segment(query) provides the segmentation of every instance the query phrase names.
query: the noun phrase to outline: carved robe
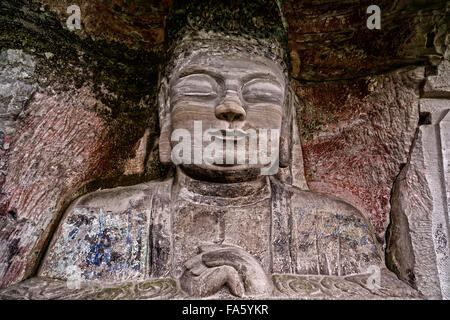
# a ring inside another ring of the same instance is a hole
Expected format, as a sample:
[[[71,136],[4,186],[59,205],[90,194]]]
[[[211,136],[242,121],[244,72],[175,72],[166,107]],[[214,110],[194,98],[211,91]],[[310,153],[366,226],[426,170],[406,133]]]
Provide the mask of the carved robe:
[[[382,259],[370,226],[359,212],[349,204],[329,196],[299,189],[279,182],[274,178],[265,177],[255,182],[225,185],[221,184],[200,182],[179,174],[177,178],[159,182],[152,182],[131,186],[98,191],[81,197],[69,207],[51,243],[39,273],[42,276],[64,279],[68,279],[75,268],[84,279],[110,282],[138,279],[171,277],[177,279],[184,271],[184,262],[198,253],[198,246],[205,244],[226,244],[238,246],[256,258],[267,274],[278,273],[340,275],[365,273],[370,265],[381,265]]]

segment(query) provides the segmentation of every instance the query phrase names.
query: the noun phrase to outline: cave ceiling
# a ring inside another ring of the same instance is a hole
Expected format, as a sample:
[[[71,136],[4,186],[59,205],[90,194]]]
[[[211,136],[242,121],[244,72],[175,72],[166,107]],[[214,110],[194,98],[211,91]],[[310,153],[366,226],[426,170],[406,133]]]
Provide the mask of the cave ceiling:
[[[422,64],[431,60],[444,49],[445,35],[448,28],[448,3],[442,0],[406,0],[358,1],[354,0],[334,1],[310,1],[284,0],[280,3],[288,26],[293,69],[292,76],[299,81],[318,81],[354,79],[384,72],[408,65]],[[131,47],[146,50],[160,50],[164,41],[164,27],[166,18],[173,6],[173,0],[146,0],[138,1],[116,0],[78,0],[82,15],[82,30],[77,31],[80,37],[91,37],[92,39],[121,42]],[[370,15],[366,11],[371,4],[377,4],[381,9],[381,30],[366,28],[366,20]],[[67,17],[66,8],[74,1],[42,0],[49,9],[57,13],[63,23]]]

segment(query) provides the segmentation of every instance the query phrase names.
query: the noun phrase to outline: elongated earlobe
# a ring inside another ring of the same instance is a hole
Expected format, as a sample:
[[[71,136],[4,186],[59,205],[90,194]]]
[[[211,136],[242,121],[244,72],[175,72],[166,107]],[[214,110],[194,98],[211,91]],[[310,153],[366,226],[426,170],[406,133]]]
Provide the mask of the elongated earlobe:
[[[294,91],[289,86],[289,93],[286,102],[286,117],[281,130],[282,137],[280,140],[280,167],[285,168],[279,171],[278,179],[286,183],[296,187],[302,190],[309,190],[305,176],[304,163],[302,148],[296,116],[297,108],[299,108],[300,104]]]
[[[159,152],[160,162],[164,164],[170,164],[171,162],[171,155],[170,134],[170,121],[167,121],[169,122],[162,126],[160,135],[159,140]]]
[[[170,143],[171,123],[170,113],[169,110],[170,106],[170,102],[168,90],[168,85],[165,77],[161,82],[160,88],[158,96],[159,118],[160,126],[161,130],[159,140],[159,152],[160,162],[164,164],[171,164],[171,147]]]
[[[283,118],[280,135],[279,156],[279,166],[282,168],[288,167],[291,162],[291,155],[292,123],[293,119],[292,118],[292,108],[295,108],[293,94],[289,86],[287,94],[285,108],[284,106]]]

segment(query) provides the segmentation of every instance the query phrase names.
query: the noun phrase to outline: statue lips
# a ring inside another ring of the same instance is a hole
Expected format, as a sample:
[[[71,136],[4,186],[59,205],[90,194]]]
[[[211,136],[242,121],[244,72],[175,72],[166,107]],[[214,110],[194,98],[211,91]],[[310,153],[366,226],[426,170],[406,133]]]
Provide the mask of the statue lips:
[[[224,130],[220,130],[210,131],[208,135],[216,137],[219,139],[225,141],[239,141],[249,135],[250,134],[240,129],[226,129]]]
[[[235,143],[233,144],[235,144],[243,139],[250,134],[243,130],[239,129],[224,129],[220,130],[218,129],[216,130],[210,131],[208,134],[211,136],[215,137],[222,141],[222,143],[225,141],[230,141]],[[222,167],[235,167],[239,165],[233,164],[219,164],[215,163],[215,165]]]

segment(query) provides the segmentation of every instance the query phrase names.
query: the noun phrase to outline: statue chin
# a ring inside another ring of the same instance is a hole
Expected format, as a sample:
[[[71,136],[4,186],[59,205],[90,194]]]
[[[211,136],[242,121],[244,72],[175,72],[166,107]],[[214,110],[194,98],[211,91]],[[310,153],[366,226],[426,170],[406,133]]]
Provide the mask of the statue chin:
[[[188,176],[196,180],[219,183],[235,183],[256,180],[261,177],[261,168],[260,166],[244,164],[238,165],[213,165],[203,164],[199,165],[191,164],[189,165],[183,164],[178,167]]]

